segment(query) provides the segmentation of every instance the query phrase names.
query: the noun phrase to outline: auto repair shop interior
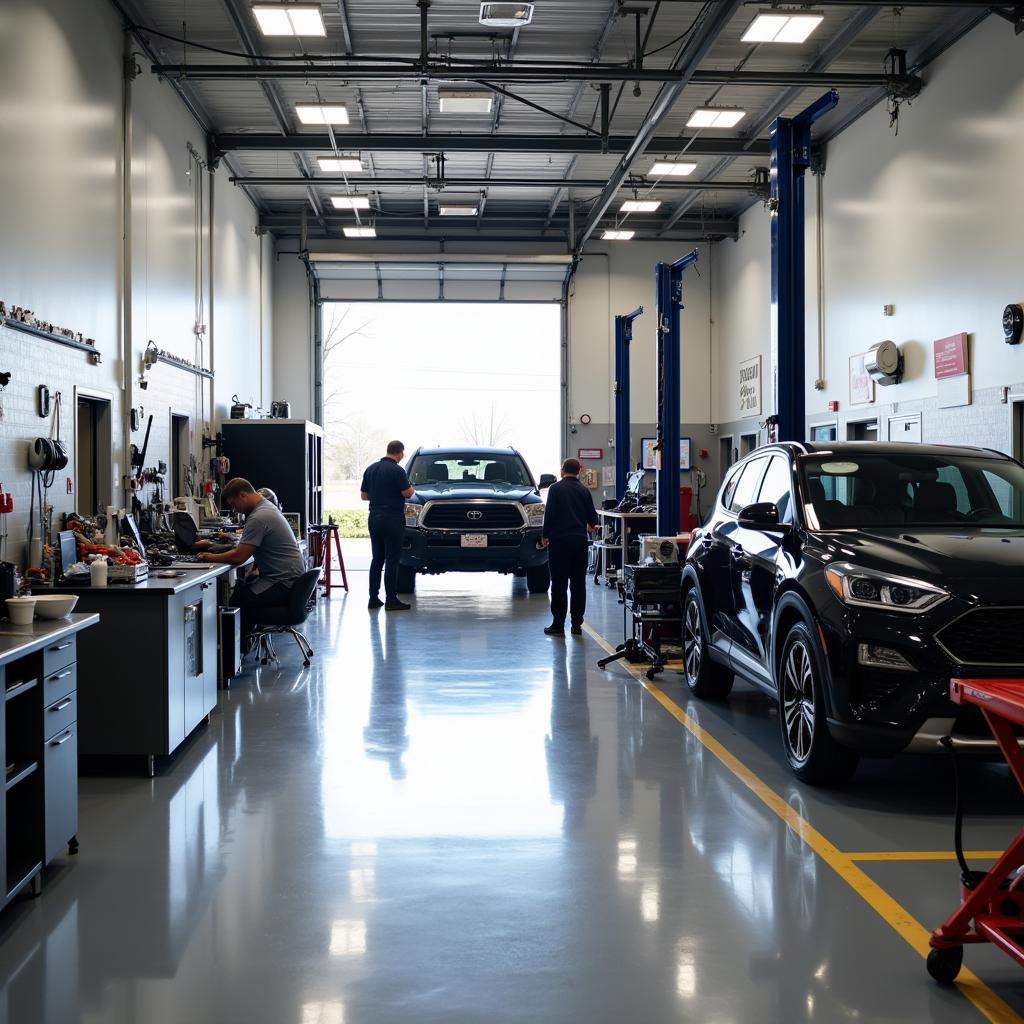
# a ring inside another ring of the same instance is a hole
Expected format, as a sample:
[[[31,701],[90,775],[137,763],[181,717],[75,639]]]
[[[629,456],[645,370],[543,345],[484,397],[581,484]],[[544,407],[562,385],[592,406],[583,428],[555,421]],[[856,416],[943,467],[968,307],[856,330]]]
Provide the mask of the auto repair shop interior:
[[[556,1022],[1020,1021],[1024,1012],[1024,887],[1020,887],[1024,701],[1024,345],[1024,205],[1024,7],[987,0],[535,0],[5,0],[0,7],[0,196],[0,738],[6,782],[0,813],[0,1022],[338,1024]],[[376,366],[373,386],[329,377],[330,309],[371,317],[394,307],[409,325],[468,317],[471,342],[445,341],[491,369],[443,369],[462,403],[541,374],[528,343],[550,353],[550,401],[520,408],[501,441],[426,425],[442,400],[405,382],[391,342],[413,342],[421,371],[443,348],[411,327],[371,341],[347,335],[345,359]],[[335,513],[334,432],[363,400],[381,410],[384,434],[354,454],[358,475],[401,438],[397,590],[374,608],[365,512]],[[565,538],[549,534],[554,493],[594,499],[582,612],[560,627],[550,569]],[[534,312],[550,324],[550,345],[511,325]],[[558,481],[564,459],[579,461],[579,483]]]

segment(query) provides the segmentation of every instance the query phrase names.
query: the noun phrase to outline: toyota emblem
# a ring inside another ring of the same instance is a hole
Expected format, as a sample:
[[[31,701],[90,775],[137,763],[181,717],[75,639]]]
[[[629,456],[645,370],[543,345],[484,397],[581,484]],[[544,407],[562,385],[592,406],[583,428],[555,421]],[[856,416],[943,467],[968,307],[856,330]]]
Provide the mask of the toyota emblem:
[[[475,521],[481,519],[483,515],[482,511],[478,510],[471,510],[466,513],[468,519]]]

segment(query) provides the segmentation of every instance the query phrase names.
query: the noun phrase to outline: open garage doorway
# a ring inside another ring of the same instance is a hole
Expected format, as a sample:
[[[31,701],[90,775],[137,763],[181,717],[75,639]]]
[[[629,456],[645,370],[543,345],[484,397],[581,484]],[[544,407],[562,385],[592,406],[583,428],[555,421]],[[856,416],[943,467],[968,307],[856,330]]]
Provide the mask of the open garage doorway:
[[[323,302],[322,313],[326,510],[342,523],[344,536],[365,536],[366,507],[358,493],[364,467],[382,456],[387,442],[395,437],[405,443],[408,456],[419,446],[511,446],[520,451],[537,480],[542,473],[557,473],[561,454],[561,317],[558,303],[356,302]]]

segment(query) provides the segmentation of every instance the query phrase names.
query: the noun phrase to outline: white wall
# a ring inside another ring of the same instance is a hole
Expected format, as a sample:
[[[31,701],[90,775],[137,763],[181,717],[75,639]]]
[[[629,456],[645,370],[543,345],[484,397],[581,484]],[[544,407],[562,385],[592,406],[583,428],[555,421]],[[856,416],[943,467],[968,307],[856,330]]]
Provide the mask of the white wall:
[[[1024,300],[1020,269],[1024,256],[1024,210],[1019,197],[1024,161],[1024,43],[1004,20],[992,17],[927,69],[925,90],[901,115],[899,136],[893,137],[884,105],[874,109],[828,147],[824,192],[825,390],[812,389],[817,364],[814,269],[814,182],[808,176],[807,409],[809,418],[825,418],[830,398],[840,402],[840,421],[872,412],[871,407],[849,407],[848,360],[878,340],[893,339],[906,351],[906,377],[902,385],[876,389],[876,409],[884,420],[897,402],[900,412],[923,411],[924,440],[961,440],[1007,447],[1009,419],[1005,407],[993,408],[991,389],[1024,382],[1024,349],[1003,344],[1000,320],[1005,303]],[[743,238],[716,246],[718,344],[716,348],[718,380],[715,416],[724,421],[736,417],[734,377],[739,359],[762,352],[767,370],[770,344],[768,298],[770,256],[767,217],[759,206],[742,217]],[[941,410],[936,407],[931,341],[960,332],[970,333],[975,406],[961,410]],[[882,306],[893,303],[896,316],[883,317]]]
[[[0,8],[0,110],[6,130],[0,153],[0,300],[32,309],[38,317],[95,338],[103,363],[95,366],[85,353],[0,328],[0,370],[12,371],[12,381],[2,397],[6,416],[0,423],[0,482],[15,495],[16,511],[9,524],[8,558],[21,560],[31,485],[26,455],[30,439],[50,433],[51,423],[35,415],[35,389],[40,383],[63,395],[63,438],[72,443],[76,385],[110,394],[113,408],[113,479],[103,500],[122,504],[120,479],[126,468],[122,424],[130,403],[155,416],[146,466],[168,459],[168,417],[172,405],[194,417],[193,452],[202,465],[200,438],[205,420],[215,427],[219,416],[210,417],[211,391],[181,369],[158,363],[149,373],[149,388],[124,395],[124,370],[136,381],[147,342],[209,366],[209,343],[198,350],[192,328],[195,321],[195,205],[188,170],[188,143],[205,153],[204,137],[169,86],[145,71],[132,85],[132,355],[127,369],[122,361],[122,75],[122,27],[107,0],[6,0]],[[246,199],[229,186],[221,169],[213,240],[214,292],[212,304],[208,278],[203,283],[204,320],[217,337],[217,407],[222,415],[233,390],[259,394],[262,332],[263,392],[269,392],[272,329],[268,318],[261,323],[261,300],[268,305],[272,267],[253,231],[258,217]],[[59,474],[49,495],[54,508],[54,528],[76,504],[73,462],[67,473]],[[199,231],[209,241],[209,204],[204,201]],[[204,246],[205,271],[209,269],[210,251]],[[131,439],[141,446],[142,432]]]
[[[313,384],[313,323],[309,284],[305,266],[296,255],[283,254],[276,257],[273,279],[273,332],[275,340],[273,362],[274,398],[291,402],[291,413],[294,418],[314,419]],[[295,250],[294,243],[279,248]]]

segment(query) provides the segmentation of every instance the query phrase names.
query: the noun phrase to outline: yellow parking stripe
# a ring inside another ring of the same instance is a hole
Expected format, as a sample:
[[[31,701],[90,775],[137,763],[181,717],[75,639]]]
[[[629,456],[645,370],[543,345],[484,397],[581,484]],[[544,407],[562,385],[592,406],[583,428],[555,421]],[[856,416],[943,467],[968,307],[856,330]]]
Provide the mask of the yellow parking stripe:
[[[861,869],[855,863],[851,856],[842,852],[714,737],[689,717],[686,712],[643,674],[647,666],[634,666],[623,660],[622,665],[653,697],[741,782],[780,818],[908,943],[924,958],[930,951],[928,943],[930,932]],[[965,966],[961,971],[955,984],[962,994],[993,1024],[1024,1024],[1024,1020]],[[584,631],[609,653],[614,653],[614,647],[585,623]],[[951,907],[956,887],[950,886]]]
[[[872,851],[870,852],[857,852],[844,854],[849,860],[859,862],[939,861],[956,861],[956,855],[954,851]],[[968,861],[975,860],[997,860],[1004,851],[965,851],[965,857]]]

